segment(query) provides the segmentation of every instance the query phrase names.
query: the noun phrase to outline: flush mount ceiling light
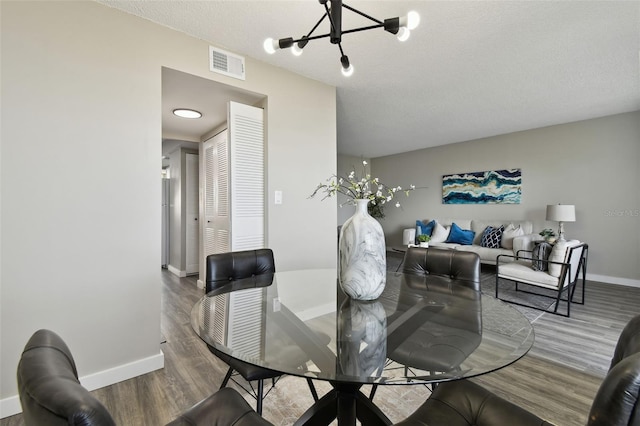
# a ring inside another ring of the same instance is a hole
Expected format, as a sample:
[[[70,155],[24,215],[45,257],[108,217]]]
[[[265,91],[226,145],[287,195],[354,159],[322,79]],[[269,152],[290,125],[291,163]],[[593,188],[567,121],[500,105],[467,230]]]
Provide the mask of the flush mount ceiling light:
[[[197,119],[202,117],[201,113],[195,110],[182,108],[178,108],[180,109],[175,109],[173,110],[173,114],[180,117],[185,118]]]
[[[348,56],[344,54],[341,44],[341,36],[345,34],[378,28],[382,28],[386,31],[396,35],[400,41],[406,41],[410,35],[410,30],[414,29],[419,25],[420,17],[418,13],[414,11],[409,12],[406,16],[386,19],[382,21],[376,19],[345,4],[340,0],[319,0],[320,4],[324,7],[325,13],[307,35],[295,40],[291,37],[276,40],[269,38],[265,40],[263,46],[268,53],[272,54],[279,49],[291,48],[294,55],[300,56],[309,41],[329,37],[332,44],[337,44],[340,51],[340,61],[343,75],[348,76],[353,75],[353,67],[350,63]],[[349,10],[374,22],[376,24],[342,31],[342,8]],[[327,16],[330,23],[330,32],[326,34],[313,36],[314,32]]]

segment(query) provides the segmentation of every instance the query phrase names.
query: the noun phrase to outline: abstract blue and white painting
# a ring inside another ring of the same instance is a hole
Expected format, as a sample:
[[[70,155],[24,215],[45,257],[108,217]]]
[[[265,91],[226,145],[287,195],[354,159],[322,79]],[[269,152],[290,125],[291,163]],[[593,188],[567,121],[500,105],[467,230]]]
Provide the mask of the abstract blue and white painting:
[[[443,176],[443,204],[520,204],[521,200],[521,169],[509,169],[502,170],[475,172],[446,175]]]

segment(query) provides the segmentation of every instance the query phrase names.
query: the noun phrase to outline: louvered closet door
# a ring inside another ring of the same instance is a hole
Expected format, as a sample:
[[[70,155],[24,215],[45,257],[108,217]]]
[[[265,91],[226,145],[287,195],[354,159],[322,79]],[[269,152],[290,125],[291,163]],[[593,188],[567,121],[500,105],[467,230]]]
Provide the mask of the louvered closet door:
[[[231,219],[231,246],[234,251],[263,248],[265,244],[265,182],[263,113],[262,109],[229,101],[228,114],[230,149]]]
[[[206,255],[215,253],[263,248],[265,244],[265,155],[263,113],[262,109],[231,102],[228,106],[228,129],[216,135],[203,143],[204,168],[203,208],[204,214],[201,275],[204,280]]]
[[[230,251],[230,215],[229,192],[229,151],[227,134],[226,130],[203,143],[205,177],[204,182],[204,215],[205,223],[203,227],[203,255],[202,260],[204,265],[206,255]]]

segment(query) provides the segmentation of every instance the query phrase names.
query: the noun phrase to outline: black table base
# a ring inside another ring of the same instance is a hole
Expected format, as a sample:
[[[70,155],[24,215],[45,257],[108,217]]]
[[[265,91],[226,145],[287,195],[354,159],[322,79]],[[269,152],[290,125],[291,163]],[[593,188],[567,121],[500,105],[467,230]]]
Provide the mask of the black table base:
[[[345,383],[331,382],[333,389],[326,394],[306,411],[298,420],[294,426],[305,426],[328,425],[336,418],[339,426],[356,425],[356,419],[360,420],[361,424],[369,426],[387,426],[393,424],[376,405],[360,391],[361,384],[349,384]]]

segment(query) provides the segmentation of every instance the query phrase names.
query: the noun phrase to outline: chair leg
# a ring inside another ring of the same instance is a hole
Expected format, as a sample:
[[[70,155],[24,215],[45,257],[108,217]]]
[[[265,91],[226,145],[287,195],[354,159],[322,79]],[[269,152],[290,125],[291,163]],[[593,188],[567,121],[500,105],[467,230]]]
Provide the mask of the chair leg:
[[[378,384],[373,384],[371,390],[369,397],[369,400],[373,401],[374,396],[376,392]]]
[[[554,313],[557,313],[559,305],[561,298],[562,289],[559,289],[557,294],[555,306]],[[569,294],[566,295],[569,297]]]
[[[314,400],[316,403],[319,400],[318,395],[312,380],[311,378],[306,378],[307,382]]]
[[[256,412],[260,415],[262,415],[263,390],[264,380],[260,379],[257,384],[257,394],[256,401],[257,399]]]
[[[228,383],[228,382],[230,379],[234,370],[231,368],[229,368],[226,374],[220,387],[220,389],[225,388]]]

